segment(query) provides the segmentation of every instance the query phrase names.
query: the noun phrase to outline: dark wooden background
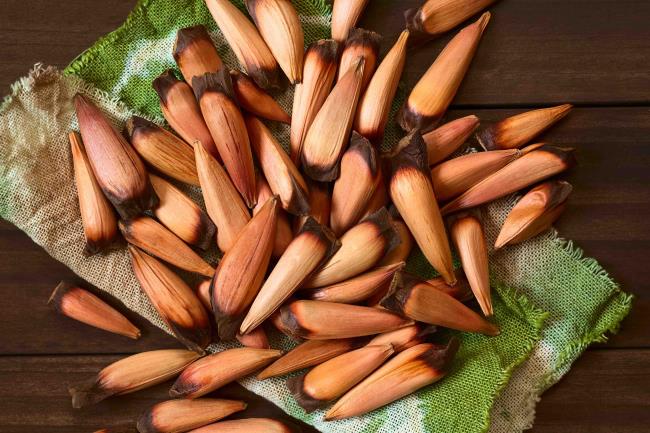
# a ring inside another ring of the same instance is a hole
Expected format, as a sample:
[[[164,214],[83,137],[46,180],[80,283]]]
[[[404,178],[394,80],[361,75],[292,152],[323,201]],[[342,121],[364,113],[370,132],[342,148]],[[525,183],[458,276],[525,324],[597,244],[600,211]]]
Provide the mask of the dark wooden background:
[[[650,187],[650,3],[646,0],[503,0],[492,8],[493,16],[470,71],[457,98],[451,116],[476,113],[485,124],[523,109],[569,102],[578,107],[544,138],[550,141],[576,147],[580,166],[566,177],[575,186],[567,211],[557,226],[563,236],[575,240],[589,255],[596,258],[626,290],[636,295],[635,304],[619,335],[589,349],[562,381],[545,394],[538,407],[534,433],[648,432],[650,417]],[[128,353],[177,346],[174,340],[136,317],[132,319],[144,328],[144,336],[138,343],[81,325],[52,313],[44,304],[57,281],[73,275],[11,224],[0,220],[0,431],[5,433],[82,432],[132,421],[142,409],[165,396],[168,384],[81,410],[71,410],[67,385],[92,375],[102,367]],[[7,94],[8,86],[38,61],[62,67],[101,36],[121,24],[134,4],[134,0],[97,1],[1,0],[0,15],[0,93]],[[387,35],[396,35],[402,26],[401,10],[417,5],[419,1],[373,0],[361,25]],[[411,86],[428,66],[447,37],[409,55],[405,78]],[[263,401],[253,403],[252,414],[272,414],[274,409]],[[239,395],[238,387],[230,387],[222,395]]]

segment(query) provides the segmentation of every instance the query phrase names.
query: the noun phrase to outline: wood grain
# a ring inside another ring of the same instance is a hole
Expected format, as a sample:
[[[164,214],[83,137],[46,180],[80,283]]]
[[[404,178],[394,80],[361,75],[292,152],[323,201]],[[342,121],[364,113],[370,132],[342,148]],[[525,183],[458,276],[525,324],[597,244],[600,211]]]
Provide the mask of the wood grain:
[[[584,105],[629,104],[646,104],[650,102],[650,26],[646,25],[650,12],[650,2],[643,0],[502,0],[491,8],[492,18],[467,77],[454,105],[521,106],[570,102]],[[41,61],[63,67],[99,37],[120,25],[135,2],[131,0],[119,0],[102,5],[86,0],[70,0],[61,8],[46,0],[4,0],[0,23],[0,43],[2,47],[0,87],[4,89],[36,62]],[[420,0],[373,0],[360,24],[385,35],[384,45],[392,43],[403,26],[402,11],[419,5]],[[409,54],[405,74],[405,81],[410,88],[428,67],[449,38],[455,31]]]
[[[66,390],[69,385],[90,377],[105,365],[119,359],[118,356],[56,356],[0,357],[0,383],[10,385],[0,387],[0,397],[3,409],[0,413],[0,428],[3,433],[31,433],[38,432],[67,433],[74,431],[93,431],[102,427],[129,424],[147,407],[166,397],[171,382],[132,394],[109,399],[92,406],[77,410],[71,408],[69,395]],[[534,433],[618,432],[637,433],[646,431],[650,418],[650,352],[645,350],[630,350],[623,356],[619,350],[588,351],[576,364],[573,371],[558,385],[546,394],[540,405]],[[229,398],[244,398],[252,404],[238,416],[278,416],[279,412],[253,395],[245,395],[238,389],[228,386],[210,396]],[[304,432],[314,432],[303,425],[299,425]],[[637,393],[631,394],[629,389],[637,389]],[[604,383],[608,391],[603,392]]]
[[[91,432],[108,426],[132,425],[139,415],[148,407],[158,402],[169,398],[168,392],[173,380],[136,393],[108,399],[95,405],[79,409],[73,409],[67,389],[71,385],[91,378],[105,366],[123,357],[108,355],[85,356],[81,355],[69,356],[59,356],[0,357],[0,384],[9,385],[0,387],[0,398],[2,402],[0,413],[0,430],[4,433],[28,433],[41,432],[64,433],[87,431]],[[299,421],[291,420],[278,408],[236,384],[230,384],[210,395],[210,397],[246,400],[248,404],[247,410],[231,418],[244,417],[270,417],[282,420],[293,427],[296,433],[313,433],[317,431]]]
[[[584,105],[629,104],[647,104],[650,100],[650,29],[646,21],[650,13],[650,2],[643,0],[501,0],[490,9],[492,16],[467,76],[454,102],[454,106],[523,106],[569,102]],[[385,36],[384,46],[392,43],[404,26],[401,13],[392,6],[396,3],[392,0],[374,0],[360,24]],[[446,43],[458,30],[452,32],[420,49],[409,52],[404,77],[409,89],[429,66]],[[399,0],[400,10],[419,6],[421,0]]]
[[[558,224],[559,232],[597,259],[624,288],[637,296],[635,304],[619,335],[587,352],[560,383],[547,392],[539,405],[533,433],[613,432],[636,433],[647,431],[649,420],[650,302],[650,267],[646,265],[650,244],[650,139],[650,3],[644,0],[500,0],[492,9],[492,20],[448,118],[477,113],[485,125],[526,108],[568,102],[581,105],[542,139],[576,148],[579,166],[564,177],[575,186],[567,211]],[[55,314],[45,304],[52,289],[60,279],[73,277],[73,273],[51,258],[9,222],[0,221],[0,359],[0,431],[10,433],[87,431],[131,422],[142,409],[165,397],[169,384],[73,412],[66,389],[69,384],[88,377],[121,355],[158,348],[179,346],[174,340],[138,317],[130,316],[144,330],[142,339],[135,342],[94,329]],[[8,86],[38,61],[63,67],[101,36],[121,25],[135,1],[131,0],[104,2],[69,0],[64,4],[43,0],[3,0],[0,21],[0,94],[8,93]],[[420,0],[373,0],[360,24],[384,34],[384,49],[390,45],[403,26],[401,10],[419,5]],[[453,33],[409,52],[405,73],[406,89],[415,84]],[[219,395],[254,400],[247,414],[281,416],[276,407],[233,384]]]
[[[646,350],[593,350],[585,353],[575,364],[571,372],[564,377],[561,382],[546,393],[538,407],[535,425],[530,433],[637,433],[646,431],[650,422],[650,352]]]

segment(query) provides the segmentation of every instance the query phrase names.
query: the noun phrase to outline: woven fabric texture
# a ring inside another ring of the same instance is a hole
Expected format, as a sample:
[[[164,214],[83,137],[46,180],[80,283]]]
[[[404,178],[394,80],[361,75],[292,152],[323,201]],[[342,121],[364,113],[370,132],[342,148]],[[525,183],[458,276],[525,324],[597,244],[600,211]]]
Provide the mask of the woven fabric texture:
[[[592,259],[582,259],[579,251],[550,232],[520,246],[505,249],[491,256],[496,319],[502,328],[502,335],[492,338],[467,334],[461,335],[462,348],[448,377],[439,383],[387,407],[361,418],[333,423],[322,423],[322,412],[305,415],[287,391],[284,378],[259,382],[251,378],[241,382],[247,387],[273,401],[292,415],[315,425],[322,432],[456,432],[511,432],[523,429],[533,421],[534,405],[541,392],[560,378],[589,343],[602,340],[606,331],[614,331],[630,307],[630,300]],[[230,67],[236,67],[236,61],[201,1],[142,0],[123,26],[100,40],[67,68],[64,76],[52,68],[38,68],[15,85],[0,111],[0,215],[17,225],[52,255],[89,282],[121,299],[125,305],[165,329],[134,277],[125,250],[86,259],[82,253],[84,243],[66,134],[77,126],[70,98],[80,90],[96,102],[119,127],[135,112],[161,122],[157,99],[150,83],[163,70],[174,66],[171,49],[177,28],[201,23],[207,25],[223,58]],[[328,34],[329,10],[318,0],[295,2],[302,18],[307,43]],[[488,240],[491,244],[513,201],[510,197],[484,209]],[[424,276],[432,271],[417,252],[408,260],[410,269]],[[387,148],[400,138],[397,128],[388,128],[385,144]],[[290,112],[292,89],[275,95]],[[286,146],[288,127],[271,125],[276,135]],[[292,343],[276,335],[272,338],[275,346],[286,348]],[[200,195],[196,189],[186,189],[199,203]],[[207,258],[214,263],[216,256],[213,250]]]

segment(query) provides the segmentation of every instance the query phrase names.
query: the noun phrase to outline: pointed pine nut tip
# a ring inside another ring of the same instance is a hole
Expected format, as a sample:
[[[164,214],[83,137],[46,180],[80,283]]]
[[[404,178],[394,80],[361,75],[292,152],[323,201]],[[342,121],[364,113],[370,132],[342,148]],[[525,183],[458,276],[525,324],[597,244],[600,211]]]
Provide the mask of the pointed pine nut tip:
[[[488,296],[483,302],[481,306],[486,317],[492,317],[494,314],[493,305],[490,297]]]
[[[177,33],[173,48],[173,58],[178,61],[183,51],[185,50],[197,40],[205,40],[211,44],[213,43],[204,25],[198,25],[190,27],[182,28],[177,31]]]
[[[86,97],[86,96],[81,93],[82,92],[78,92],[73,96],[73,101],[77,110],[85,106],[90,104],[90,103]]]
[[[419,324],[420,330],[419,331],[416,337],[419,343],[423,343],[429,341],[433,335],[435,335],[438,331],[438,327],[434,325]]]
[[[192,77],[192,87],[197,101],[200,101],[204,94],[210,92],[215,92],[224,94],[237,103],[233,87],[231,76],[225,67],[215,73],[206,73],[201,76],[196,76]]]
[[[554,156],[560,160],[563,164],[565,166],[565,170],[573,167],[578,164],[574,153],[576,148],[566,147],[561,147],[549,145],[543,145],[536,149],[538,151],[543,151],[548,153]]]
[[[172,398],[194,398],[192,397],[187,397],[200,389],[201,389],[201,385],[187,380],[181,374],[172,386],[169,392],[169,396]]]
[[[304,382],[306,373],[289,378],[286,382],[287,387],[300,407],[304,409],[306,413],[310,413],[325,406],[328,402],[311,397],[304,389]]]
[[[371,79],[377,65],[380,47],[381,37],[380,35],[372,31],[359,28],[352,29],[345,42],[339,63],[339,69],[337,75],[337,81],[347,72],[358,56],[362,56],[366,61],[364,69],[364,74],[361,85],[362,89],[361,94]]]
[[[384,206],[374,213],[369,215],[361,220],[359,224],[366,222],[370,222],[374,224],[377,229],[379,235],[383,236],[386,242],[386,244],[382,258],[394,250],[402,241],[399,232],[393,222],[386,208]]]
[[[242,346],[261,349],[271,349],[270,343],[269,343],[266,331],[265,331],[263,326],[259,326],[254,330],[247,334],[243,334],[237,333],[236,338]]]
[[[292,309],[292,304],[294,303],[290,303],[280,308],[279,313],[279,321],[282,325],[283,331],[295,338],[303,338],[309,334],[309,330],[306,329],[301,326]]]
[[[210,248],[213,243],[215,239],[216,233],[216,227],[207,214],[200,209],[199,208],[200,214],[199,218],[200,224],[196,228],[197,233],[198,231],[200,237],[197,241],[195,245],[202,250],[206,251]]]
[[[337,250],[341,247],[341,243],[331,229],[317,222],[312,216],[308,216],[305,222],[295,237],[303,233],[310,233],[315,236],[316,236],[329,246],[329,248],[322,261],[324,263],[329,258],[336,253]]]
[[[288,329],[286,329],[281,319],[281,308],[272,313],[268,320],[272,323],[275,328],[282,333],[298,342],[302,342],[303,339],[295,336],[290,333]],[[285,306],[290,304],[295,300],[292,298],[290,298],[285,302]]]
[[[345,42],[345,48],[352,46],[358,45],[363,46],[368,45],[375,54],[376,56],[379,50],[382,37],[381,35],[373,31],[360,28],[351,29]]]
[[[295,192],[287,207],[286,212],[293,211],[289,213],[300,216],[308,215],[310,211],[309,195],[308,191],[304,189],[303,185],[300,184],[295,176],[290,176],[291,188]],[[301,179],[303,182],[305,181]]]
[[[413,167],[419,170],[428,177],[430,176],[428,169],[428,157],[425,143],[419,130],[416,129],[411,131],[408,135],[401,139],[392,153],[390,161],[393,176],[397,175],[400,169]]]
[[[405,29],[399,35],[397,44],[406,44],[411,36],[411,33],[409,29]]]
[[[543,146],[547,145],[547,143],[538,143],[532,144],[522,148],[523,149],[519,149],[520,155],[520,157],[525,155],[533,151],[538,149]]]
[[[474,208],[470,209],[464,210],[449,216],[446,220],[449,228],[453,227],[457,223],[463,224],[468,222],[474,220],[478,221],[478,223],[482,223],[482,217],[479,209]],[[469,221],[464,221],[466,219]]]
[[[244,318],[239,316],[235,317],[222,314],[220,311],[214,311],[218,308],[213,305],[213,311],[214,315],[217,326],[217,330],[218,336],[221,341],[234,341],[237,336],[239,328],[243,319]]]
[[[432,369],[444,374],[456,355],[460,347],[460,340],[453,336],[445,346],[436,350],[432,350],[425,352],[422,356],[422,360]]]
[[[482,333],[489,336],[497,336],[501,334],[501,331],[499,326],[493,323],[486,321],[486,324],[485,329],[482,330]]]
[[[144,253],[140,249],[129,243],[128,245],[127,243],[127,249],[132,259],[138,260],[142,260]],[[119,222],[122,223],[122,221]]]
[[[338,413],[338,406],[335,405],[327,411],[324,417],[324,421],[335,421],[339,420],[344,419],[344,415]]]
[[[77,287],[77,286],[68,281],[64,280],[57,285],[48,299],[47,304],[55,308],[59,312],[61,312],[61,301],[64,296],[71,290]]]
[[[250,113],[263,118],[280,122],[291,125],[291,117],[276,100],[272,96],[262,89],[249,77],[245,73],[235,70],[230,70],[230,74],[234,92],[241,107]]]
[[[453,271],[453,266],[450,271],[446,272],[442,276],[447,285],[452,286],[456,285],[457,281],[455,273]]]
[[[82,408],[91,405],[95,404],[113,395],[113,391],[104,388],[99,384],[97,382],[97,377],[73,386],[69,387],[68,391],[72,398],[72,407],[76,409]]]
[[[539,189],[542,187],[548,188],[548,192],[549,198],[547,208],[555,207],[562,203],[566,201],[568,197],[571,193],[573,189],[572,185],[568,182],[564,181],[551,181],[534,188]]]
[[[443,277],[438,277],[427,280],[426,283],[431,286],[451,296],[461,302],[466,302],[474,298],[474,296],[468,281],[464,273],[460,273],[456,272],[457,283],[452,286],[448,285],[444,280]]]
[[[72,130],[68,132],[68,138],[72,148],[73,147],[81,148],[81,137],[79,133],[79,132]]]
[[[194,287],[194,291],[199,299],[200,299],[203,305],[207,311],[212,311],[211,302],[211,298],[210,294],[212,279],[203,279]]]
[[[572,104],[566,103],[568,104],[563,104],[555,107],[551,107],[550,110],[553,114],[554,119],[554,123],[565,117],[572,110],[574,106]]]
[[[186,328],[170,321],[168,324],[176,338],[190,350],[202,356],[206,354],[205,348],[211,343],[211,327],[203,328]]]
[[[480,121],[478,117],[474,115],[471,115],[453,120],[424,135],[423,138],[427,146],[428,158],[428,162],[430,166],[440,163],[456,151],[462,148],[472,133],[478,128]]]
[[[428,341],[437,332],[437,327],[433,325],[414,324],[406,327],[380,334],[372,338],[365,346],[389,344],[391,346],[392,352],[401,352],[411,347]]]
[[[405,306],[409,298],[411,289],[418,279],[405,272],[399,271],[394,274],[387,295],[380,301],[380,305],[390,311],[404,315]]]
[[[417,42],[423,42],[429,39],[434,36],[427,33],[423,26],[423,20],[421,8],[409,8],[404,13],[404,18],[406,25],[407,30],[409,31],[412,36],[412,41]]]
[[[125,129],[129,138],[132,139],[134,132],[138,130],[143,129],[153,128],[153,123],[141,117],[137,116],[133,116],[128,119],[125,125]]]
[[[274,362],[258,374],[257,378],[261,380],[271,377],[289,374],[289,373],[320,364],[328,360],[362,346],[365,341],[365,338],[355,339],[349,338],[347,339],[319,340],[310,340],[303,342],[290,351],[284,356]]]
[[[422,127],[429,122],[424,120],[422,115],[416,112],[413,108],[408,105],[408,98],[402,105],[399,109],[396,116],[396,121],[403,131],[409,132]],[[429,129],[433,129],[434,125],[431,126],[431,127],[424,131],[424,133],[429,132]]]
[[[138,433],[160,433],[160,430],[156,427],[154,419],[154,411],[155,405],[141,414],[137,421],[136,426]]]
[[[484,150],[488,151],[499,150],[498,143],[498,124],[496,124],[476,133],[475,137],[477,141],[481,146]]]
[[[321,63],[330,64],[336,62],[338,58],[339,48],[339,43],[332,39],[322,39],[313,43],[309,46],[306,54],[313,52],[319,59]]]
[[[484,31],[488,24],[491,18],[491,14],[488,10],[486,12],[482,14],[480,18],[475,22],[480,28],[481,33],[484,32]]]
[[[257,26],[258,24],[258,16],[257,9],[259,1],[257,0],[244,0],[244,3],[246,7],[249,14],[255,23]]]
[[[494,246],[494,250],[497,251],[504,247],[507,243],[508,241],[502,232],[500,232],[495,242]]]
[[[152,82],[152,86],[158,95],[160,100],[162,104],[166,106],[169,92],[174,85],[181,82],[181,81],[177,79],[172,69],[168,69],[161,74]]]
[[[379,164],[377,153],[369,140],[355,131],[353,130],[348,151],[358,153],[366,164],[370,172],[373,177],[378,174]]]

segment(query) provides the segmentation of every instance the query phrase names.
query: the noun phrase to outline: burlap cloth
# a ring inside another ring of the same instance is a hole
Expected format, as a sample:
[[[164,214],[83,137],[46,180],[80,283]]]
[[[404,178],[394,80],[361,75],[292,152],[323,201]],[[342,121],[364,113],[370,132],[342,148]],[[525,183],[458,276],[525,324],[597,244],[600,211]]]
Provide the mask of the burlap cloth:
[[[614,332],[630,307],[631,297],[622,292],[593,259],[583,258],[580,251],[550,231],[526,243],[492,254],[490,261],[494,290],[495,318],[504,332],[493,338],[467,334],[460,335],[462,346],[448,378],[396,403],[362,417],[324,424],[321,410],[308,415],[299,408],[286,389],[284,377],[263,381],[244,379],[241,384],[281,406],[288,413],[310,423],[323,432],[380,432],[385,433],[519,431],[532,425],[535,404],[542,392],[558,380],[591,342],[604,340],[606,332]],[[150,85],[153,77],[174,64],[170,53],[176,29],[199,23],[208,25],[226,63],[233,67],[237,64],[201,1],[146,0],[139,3],[124,26],[103,38],[68,67],[65,75],[53,68],[39,66],[14,85],[0,108],[0,216],[15,224],[48,252],[87,281],[122,300],[125,305],[165,330],[162,322],[139,287],[124,249],[91,258],[83,255],[84,241],[66,132],[77,127],[71,99],[76,92],[84,92],[104,110],[119,128],[134,111],[157,122],[161,120],[156,97]],[[316,0],[306,0],[297,3],[304,25],[307,42],[328,35],[328,6]],[[483,209],[489,244],[493,241],[514,199],[506,198]],[[426,277],[432,272],[418,251],[409,260],[409,269]],[[389,128],[384,146],[391,146],[399,137],[397,128]],[[274,132],[286,146],[287,127],[273,125]],[[290,342],[276,334],[271,339],[276,347],[290,348]],[[290,89],[277,97],[286,107],[290,107],[292,93]],[[200,202],[196,189],[184,188]],[[206,256],[214,264],[214,250]],[[213,345],[212,351],[225,346]]]

